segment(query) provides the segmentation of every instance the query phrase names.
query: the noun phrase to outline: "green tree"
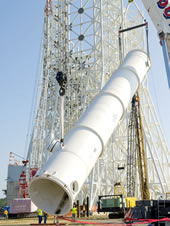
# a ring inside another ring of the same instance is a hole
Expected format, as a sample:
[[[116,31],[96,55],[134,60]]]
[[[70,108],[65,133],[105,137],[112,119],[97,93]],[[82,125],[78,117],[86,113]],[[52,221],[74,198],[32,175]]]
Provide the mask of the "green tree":
[[[1,198],[0,201],[0,207],[2,207],[6,205],[7,204],[6,199],[7,198]]]

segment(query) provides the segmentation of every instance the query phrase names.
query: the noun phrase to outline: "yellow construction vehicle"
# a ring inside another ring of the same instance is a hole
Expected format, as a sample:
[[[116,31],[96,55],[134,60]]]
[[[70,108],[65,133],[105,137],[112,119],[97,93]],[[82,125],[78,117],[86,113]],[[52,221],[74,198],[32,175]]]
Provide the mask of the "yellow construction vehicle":
[[[128,131],[129,135],[128,138],[127,169],[127,197],[131,197],[131,198],[136,196],[135,192],[136,184],[136,169],[138,166],[138,170],[140,183],[141,199],[144,200],[149,200],[149,192],[148,179],[147,172],[146,155],[144,147],[144,138],[143,134],[142,121],[140,105],[140,101],[138,93],[136,93],[133,98],[132,101],[132,107],[129,120]]]
[[[125,207],[130,208],[132,208],[136,206],[136,202],[137,198],[135,197],[127,197],[127,194],[122,184],[120,183],[115,183],[114,186],[114,194],[117,195],[123,195],[125,202]]]
[[[149,200],[150,198],[148,181],[147,168],[146,159],[146,155],[144,145],[144,139],[143,132],[142,121],[140,105],[140,101],[138,93],[136,95],[136,106],[137,110],[136,114],[137,126],[137,145],[138,165],[140,181],[140,185],[141,195],[142,200]]]

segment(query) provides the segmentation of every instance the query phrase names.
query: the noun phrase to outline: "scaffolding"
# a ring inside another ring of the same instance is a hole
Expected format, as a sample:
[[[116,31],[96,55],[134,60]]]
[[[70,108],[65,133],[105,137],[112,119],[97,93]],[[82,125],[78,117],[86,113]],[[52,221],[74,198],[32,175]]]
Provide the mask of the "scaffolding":
[[[104,85],[111,75],[118,67],[120,63],[120,47],[119,30],[125,28],[143,23],[144,19],[136,4],[130,3],[125,7],[122,0],[117,1],[107,0],[70,0],[56,1],[47,1],[44,17],[44,35],[42,49],[42,68],[39,100],[27,158],[29,159],[29,168],[40,168],[45,161],[49,158],[50,154],[47,150],[50,143],[54,138],[59,142],[61,135],[60,110],[59,86],[56,80],[56,76],[57,72],[61,71],[67,75],[67,82],[65,98],[64,112],[65,122],[64,126],[65,134],[69,131],[85,110],[94,97]],[[126,170],[118,171],[118,165],[126,165],[127,151],[128,124],[127,119],[129,116],[130,108],[122,118],[118,127],[114,132],[106,146],[103,154],[96,164],[82,188],[80,193],[77,199],[84,200],[84,197],[89,196],[90,204],[91,209],[98,195],[113,194],[114,190],[114,184],[120,181],[120,177],[123,188],[126,180]],[[141,98],[142,108],[141,115],[144,127],[144,136],[149,176],[149,186],[152,198],[156,198],[157,194],[163,194],[169,190],[170,177],[169,170],[169,151],[159,124],[147,87],[146,79],[138,91]],[[144,49],[144,31],[142,27],[139,31],[133,30],[121,35],[121,59],[126,55],[128,51],[135,48]],[[164,158],[159,158],[161,152]],[[137,196],[140,197],[140,192],[137,192]],[[139,191],[139,179],[137,185]]]

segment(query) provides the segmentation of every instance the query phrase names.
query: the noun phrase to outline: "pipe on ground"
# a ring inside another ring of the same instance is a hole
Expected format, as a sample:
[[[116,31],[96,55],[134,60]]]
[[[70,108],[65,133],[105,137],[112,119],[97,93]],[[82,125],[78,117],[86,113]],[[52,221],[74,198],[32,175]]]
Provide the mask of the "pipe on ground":
[[[35,204],[37,206],[50,214],[63,215],[71,209],[75,198],[96,162],[99,157],[102,153],[107,142],[117,125],[142,80],[150,67],[150,62],[146,54],[140,50],[136,50],[129,52],[124,61],[106,84],[99,94],[95,98],[91,104],[65,138],[64,146],[59,148],[55,145],[53,150],[56,150],[42,168],[37,173],[34,179],[30,182],[29,189],[29,193],[32,200]]]

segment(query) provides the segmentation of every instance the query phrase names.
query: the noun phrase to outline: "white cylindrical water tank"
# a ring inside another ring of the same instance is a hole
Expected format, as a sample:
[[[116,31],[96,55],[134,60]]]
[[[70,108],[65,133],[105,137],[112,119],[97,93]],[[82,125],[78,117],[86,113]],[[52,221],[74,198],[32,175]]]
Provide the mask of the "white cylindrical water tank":
[[[75,198],[97,160],[102,153],[102,151],[113,131],[117,125],[138,87],[140,82],[142,81],[150,66],[150,62],[146,54],[140,50],[134,50],[127,55],[124,61],[110,79],[101,91],[96,97],[74,127],[65,138],[64,146],[59,148],[56,146],[53,147],[54,152],[50,158],[42,168],[42,169],[38,171],[35,177],[31,182],[29,186],[29,190],[30,196],[35,205],[47,212],[51,214],[63,215],[71,209]]]

